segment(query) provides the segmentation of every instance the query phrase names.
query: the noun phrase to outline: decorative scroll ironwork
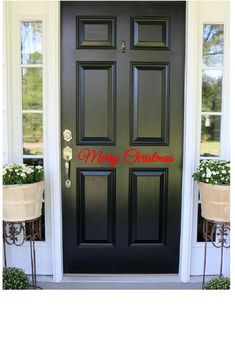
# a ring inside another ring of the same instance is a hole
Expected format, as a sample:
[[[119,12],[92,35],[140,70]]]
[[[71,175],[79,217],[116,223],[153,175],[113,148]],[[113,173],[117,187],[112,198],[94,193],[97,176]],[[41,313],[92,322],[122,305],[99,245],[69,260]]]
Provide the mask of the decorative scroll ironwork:
[[[229,250],[230,246],[230,245],[227,239],[228,234],[230,230],[230,223],[228,222],[218,222],[205,219],[204,218],[203,225],[203,237],[205,241],[204,257],[203,274],[203,281],[202,286],[206,285],[205,284],[206,263],[207,261],[207,242],[211,242],[215,248],[221,249],[220,262],[220,272],[219,276],[222,277],[223,273],[223,254],[224,248]],[[214,233],[218,238],[215,242],[213,239]]]
[[[24,242],[26,238],[25,237],[25,222],[7,222],[3,221],[3,234],[5,242],[9,245],[13,245],[19,246],[23,245]],[[21,233],[22,231],[22,235],[20,235]]]
[[[42,289],[37,286],[36,277],[36,263],[35,244],[35,240],[42,240],[41,221],[41,217],[35,219],[22,222],[9,222],[3,221],[3,235],[4,257],[4,263],[5,267],[7,266],[6,253],[6,244],[11,245],[22,246],[26,240],[30,242],[30,249],[31,267],[32,285],[33,289]],[[27,224],[27,234],[26,231],[26,222]]]

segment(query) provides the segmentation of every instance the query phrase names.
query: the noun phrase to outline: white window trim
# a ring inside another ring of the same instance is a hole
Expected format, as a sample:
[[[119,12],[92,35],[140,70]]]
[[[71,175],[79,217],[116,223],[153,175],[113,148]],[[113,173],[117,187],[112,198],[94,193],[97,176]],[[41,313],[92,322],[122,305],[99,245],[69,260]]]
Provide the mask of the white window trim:
[[[63,274],[62,229],[61,175],[60,111],[60,1],[37,2],[33,7],[27,2],[21,2],[20,6],[25,15],[29,14],[33,19],[38,18],[38,7],[43,9],[44,15],[47,22],[47,34],[46,43],[47,52],[45,56],[47,70],[45,76],[47,87],[44,91],[46,97],[44,103],[45,112],[44,131],[44,155],[46,182],[47,209],[46,214],[47,229],[52,241],[52,269],[54,281],[58,282],[62,280]],[[185,104],[184,137],[182,193],[181,233],[179,275],[183,282],[189,281],[191,272],[191,264],[193,244],[195,241],[197,224],[196,220],[197,214],[197,188],[192,179],[192,174],[199,160],[200,132],[199,110],[200,106],[200,96],[195,96],[200,90],[198,81],[199,41],[199,9],[201,5],[196,1],[186,1],[186,47],[185,70]],[[13,105],[8,101],[7,115],[8,119],[8,142],[9,148],[8,161],[22,159],[22,140],[19,140],[19,134],[22,130],[16,107],[20,108],[20,97],[16,89],[20,82],[16,83],[17,75],[12,68],[14,60],[7,49],[7,57],[9,65],[7,72],[8,91],[15,100]],[[7,20],[7,42],[11,44],[11,32],[16,30],[11,27],[11,22]],[[228,92],[228,56],[226,56],[224,78]],[[229,124],[227,119],[223,124],[223,129],[224,143],[229,131]],[[224,146],[223,157],[228,159],[229,153],[229,144]],[[223,108],[227,111],[229,99],[227,95]],[[228,34],[226,36],[225,52],[228,47]],[[6,5],[6,16],[9,20],[9,14],[7,15],[9,4]],[[204,21],[216,21],[213,16]],[[229,112],[224,112],[226,118]],[[34,11],[36,16],[31,16]],[[21,147],[17,146],[17,141]]]
[[[193,226],[195,211],[193,203],[196,195],[195,188],[192,179],[192,175],[195,165],[195,153],[197,150],[198,135],[197,134],[195,140],[192,140],[197,132],[197,101],[195,98],[195,94],[198,90],[197,71],[197,46],[194,45],[197,43],[198,28],[197,24],[198,6],[198,2],[188,1],[186,8],[186,28],[185,51],[186,55],[185,60],[185,100],[184,123],[183,163],[182,184],[182,198],[181,221],[180,262],[179,271],[182,282],[188,282],[190,278],[191,257]]]
[[[230,156],[230,144],[228,139],[230,136],[230,122],[229,111],[230,99],[229,95],[230,91],[229,84],[229,73],[230,69],[229,56],[229,46],[230,42],[229,33],[229,3],[218,1],[217,3],[213,1],[205,1],[201,2],[197,2],[197,38],[195,38],[195,42],[197,49],[196,59],[197,65],[196,74],[198,85],[196,92],[197,94],[195,101],[196,123],[194,136],[196,141],[195,145],[194,160],[194,167],[192,172],[194,172],[200,160],[200,148],[201,126],[201,102],[202,88],[201,84],[202,66],[203,24],[211,23],[224,25],[224,59],[223,80],[222,84],[223,88],[222,99],[221,129],[220,138],[220,159],[229,160]],[[191,275],[198,275],[198,262],[202,265],[201,263],[204,251],[204,242],[197,242],[198,213],[198,188],[195,182],[194,184],[194,190],[193,199],[191,203],[193,208],[192,232],[191,236],[192,242],[191,267],[190,271]],[[218,266],[220,252],[213,247],[212,243],[208,243],[208,247],[207,272],[210,273],[210,269],[213,269],[214,265]],[[224,250],[224,260],[225,272],[229,273],[229,250]]]
[[[45,228],[46,242],[36,242],[36,249],[47,249],[47,252],[50,256],[50,261],[51,268],[48,268],[47,274],[53,274],[54,278],[58,281],[58,271],[61,277],[62,269],[62,248],[58,248],[62,238],[61,221],[60,162],[60,121],[59,100],[60,96],[59,79],[60,68],[59,59],[59,15],[59,2],[26,2],[4,2],[4,10],[6,21],[6,27],[5,34],[7,46],[6,47],[6,84],[8,96],[7,103],[7,122],[5,130],[8,134],[8,151],[5,157],[5,162],[21,162],[23,158],[23,148],[21,108],[21,69],[20,46],[20,22],[40,20],[43,22],[43,130],[43,135],[44,139],[43,144],[44,150],[45,194],[46,199],[45,208]],[[23,250],[27,249],[27,243],[21,247]],[[57,237],[57,242],[53,237]]]

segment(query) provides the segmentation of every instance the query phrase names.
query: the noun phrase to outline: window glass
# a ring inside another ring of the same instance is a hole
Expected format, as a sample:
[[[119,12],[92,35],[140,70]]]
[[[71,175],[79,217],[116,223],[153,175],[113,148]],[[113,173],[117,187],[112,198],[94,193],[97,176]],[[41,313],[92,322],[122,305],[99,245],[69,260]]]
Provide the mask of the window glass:
[[[201,215],[201,204],[199,204],[198,207],[198,227],[197,242],[205,242],[204,238],[203,237],[203,217]],[[213,224],[209,223],[209,230],[211,230]],[[212,240],[215,241],[216,235],[217,234],[214,234]]]
[[[205,24],[203,27],[203,64],[208,67],[219,67],[223,66],[223,42],[224,40],[223,35],[224,37],[223,30],[223,25],[219,24]]]
[[[42,68],[28,68],[23,67],[22,70],[22,109],[25,110],[35,110],[42,109],[43,104],[42,101]]]
[[[220,70],[203,70],[202,77],[202,111],[205,112],[219,112],[221,111],[221,107],[222,85],[222,71]]]
[[[43,129],[42,114],[40,113],[26,113],[28,114],[23,114],[23,152],[24,154],[37,155],[42,155],[43,153]]]
[[[23,142],[23,163],[30,165],[39,165],[43,166],[43,86],[43,26],[42,21],[21,21],[21,71],[22,93],[22,120]],[[46,202],[43,202],[42,215],[42,240],[45,240],[44,207]],[[26,224],[26,230],[28,230],[28,224]]]
[[[200,155],[201,159],[219,158],[221,145],[220,144],[221,121],[223,120],[222,105],[223,79],[224,46],[224,24],[204,24],[203,27],[202,50],[202,62],[201,83],[202,87],[201,108],[201,126],[200,149]],[[201,206],[199,202],[198,207],[198,234],[197,241],[199,242],[203,241],[202,229],[203,219],[201,216]]]
[[[204,157],[218,157],[220,152],[220,128],[221,116],[219,115],[202,115],[201,124],[201,147],[200,145],[201,150],[200,155]]]
[[[222,101],[223,79],[223,68],[224,46],[224,24],[204,24],[203,27],[202,61],[203,65],[201,75],[202,92],[201,103],[201,129],[200,152],[200,156],[204,158],[216,157],[220,157],[220,130],[222,118]]]
[[[42,64],[42,22],[40,21],[35,21],[31,22],[25,21],[21,23],[21,63],[24,64]]]

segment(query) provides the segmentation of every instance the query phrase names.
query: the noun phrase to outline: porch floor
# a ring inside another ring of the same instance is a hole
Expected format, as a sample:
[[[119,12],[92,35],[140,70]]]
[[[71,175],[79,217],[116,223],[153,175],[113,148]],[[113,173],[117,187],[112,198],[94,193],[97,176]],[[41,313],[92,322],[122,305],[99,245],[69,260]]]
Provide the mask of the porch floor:
[[[47,277],[37,276],[37,285],[43,289],[50,290],[115,290],[190,290],[202,290],[202,276],[197,276],[191,277],[189,282],[183,284],[178,275],[127,275],[123,276],[117,275],[91,275],[65,275],[64,276],[61,282],[56,282],[52,281],[52,277]],[[208,275],[207,280],[212,279]]]

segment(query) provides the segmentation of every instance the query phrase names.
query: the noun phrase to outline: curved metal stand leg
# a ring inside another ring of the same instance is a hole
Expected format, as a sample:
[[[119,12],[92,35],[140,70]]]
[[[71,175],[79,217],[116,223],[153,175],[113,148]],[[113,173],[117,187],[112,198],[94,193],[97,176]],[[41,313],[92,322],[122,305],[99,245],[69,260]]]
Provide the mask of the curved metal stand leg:
[[[35,236],[36,232],[35,227],[35,222],[33,221],[34,222],[30,222],[30,249],[31,263],[31,267],[32,285],[33,289],[37,289],[36,274],[36,262],[35,245]]]
[[[223,250],[224,246],[222,242],[221,247],[221,252],[220,267],[220,275],[218,276],[222,277],[223,273],[222,275],[223,269]]]
[[[208,227],[208,223],[205,219],[203,222],[203,236],[205,241],[204,252],[204,257],[203,272],[203,276],[202,287],[204,287],[205,283],[206,264],[207,254],[207,235]]]

